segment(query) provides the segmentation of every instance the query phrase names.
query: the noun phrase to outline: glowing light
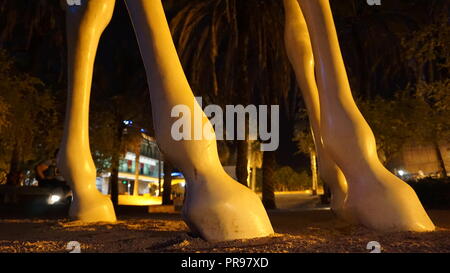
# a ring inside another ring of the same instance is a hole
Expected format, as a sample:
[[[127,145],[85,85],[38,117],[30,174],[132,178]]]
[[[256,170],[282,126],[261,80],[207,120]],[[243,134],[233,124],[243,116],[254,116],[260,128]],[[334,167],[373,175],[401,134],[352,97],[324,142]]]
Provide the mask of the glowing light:
[[[59,195],[51,195],[48,200],[48,202],[51,206],[52,205],[58,202],[61,198]]]
[[[407,173],[403,170],[398,170],[398,174],[401,176],[402,176]]]
[[[157,166],[156,165],[158,161],[154,159],[141,155],[139,159],[139,161],[140,163],[149,164],[153,166]],[[125,159],[128,160],[132,160],[134,161],[136,159],[136,155],[134,153],[128,152],[127,152],[125,156]]]

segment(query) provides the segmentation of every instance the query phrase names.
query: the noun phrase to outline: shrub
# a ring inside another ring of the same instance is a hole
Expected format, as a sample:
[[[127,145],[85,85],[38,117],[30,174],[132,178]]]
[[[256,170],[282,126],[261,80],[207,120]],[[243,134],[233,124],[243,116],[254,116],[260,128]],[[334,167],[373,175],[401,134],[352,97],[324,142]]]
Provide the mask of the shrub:
[[[450,209],[450,178],[445,179],[425,178],[417,181],[408,181],[407,183],[414,189],[420,200],[425,208],[430,209]]]
[[[311,179],[308,174],[304,171],[300,173],[297,172],[288,166],[285,166],[280,168],[275,171],[275,191],[290,191],[310,189],[311,185]]]

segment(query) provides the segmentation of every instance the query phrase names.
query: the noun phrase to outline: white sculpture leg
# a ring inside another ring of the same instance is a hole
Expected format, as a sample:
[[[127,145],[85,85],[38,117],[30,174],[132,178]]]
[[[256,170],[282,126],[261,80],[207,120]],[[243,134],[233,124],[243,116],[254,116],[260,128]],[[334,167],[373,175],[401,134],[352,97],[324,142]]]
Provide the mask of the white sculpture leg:
[[[301,89],[303,98],[305,102],[310,122],[312,128],[314,141],[317,153],[319,174],[322,179],[330,188],[332,195],[331,204],[331,208],[338,216],[349,219],[349,215],[344,212],[344,203],[347,193],[347,183],[342,172],[333,160],[325,151],[321,140],[320,123],[320,111],[319,94],[314,73],[314,58],[309,34],[305,19],[298,4],[297,0],[284,0],[285,14],[285,42],[287,54],[296,74],[297,81]]]
[[[58,157],[58,166],[63,176],[68,182],[74,194],[74,198],[69,213],[71,218],[87,222],[104,221],[116,221],[116,216],[110,199],[99,192],[96,188],[96,169],[90,152],[88,127],[89,121],[89,101],[94,62],[98,43],[101,35],[111,18],[114,7],[114,0],[93,0],[89,1],[82,1],[80,6],[75,5],[67,8],[68,61],[68,97],[65,122],[64,133]]]
[[[349,210],[359,223],[371,228],[379,230],[394,230],[427,231],[434,230],[434,225],[423,208],[415,192],[404,182],[388,171],[381,163],[378,158],[374,136],[370,128],[359,111],[353,99],[341,53],[330,7],[328,0],[299,0],[300,7],[305,16],[312,43],[317,75],[320,104],[320,130],[325,151],[329,154],[343,172],[348,184],[348,194],[345,204],[345,210]]]
[[[258,196],[248,188],[238,183],[228,176],[221,165],[218,155],[215,137],[210,140],[187,140],[175,141],[171,135],[171,127],[176,118],[171,118],[171,109],[177,105],[186,105],[192,112],[196,111],[202,114],[204,125],[210,123],[202,111],[199,105],[194,101],[194,97],[184,73],[174,45],[162,5],[161,0],[126,0],[127,5],[135,30],[146,69],[150,91],[154,123],[158,145],[171,162],[182,170],[187,182],[187,193],[183,211],[186,222],[192,230],[208,241],[220,241],[267,236],[274,232],[265,210]]]

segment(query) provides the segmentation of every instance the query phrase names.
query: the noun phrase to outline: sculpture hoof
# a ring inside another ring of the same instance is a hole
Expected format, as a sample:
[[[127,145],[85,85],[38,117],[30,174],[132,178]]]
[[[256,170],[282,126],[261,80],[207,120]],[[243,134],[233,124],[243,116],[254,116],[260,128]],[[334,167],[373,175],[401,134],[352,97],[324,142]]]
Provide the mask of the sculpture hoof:
[[[202,183],[202,189],[196,189],[195,197],[192,197],[193,192],[189,192],[183,208],[183,214],[185,221],[192,231],[198,234],[204,239],[208,241],[226,241],[271,236],[274,232],[271,223],[259,197],[248,188],[236,182],[230,178],[226,178],[232,181],[226,181],[219,187],[207,187],[208,183]]]
[[[81,202],[75,197],[69,211],[69,217],[74,220],[78,220],[84,222],[116,222],[116,217],[113,205],[111,201],[108,197],[103,195],[99,193],[95,193],[95,197],[92,197],[87,200]]]
[[[369,228],[381,231],[408,231],[423,232],[435,230],[435,226],[422,206],[416,194],[412,188],[404,182],[395,177],[388,177],[387,182],[380,184],[379,182],[367,183],[362,187],[350,190],[346,206],[356,218],[359,223]]]

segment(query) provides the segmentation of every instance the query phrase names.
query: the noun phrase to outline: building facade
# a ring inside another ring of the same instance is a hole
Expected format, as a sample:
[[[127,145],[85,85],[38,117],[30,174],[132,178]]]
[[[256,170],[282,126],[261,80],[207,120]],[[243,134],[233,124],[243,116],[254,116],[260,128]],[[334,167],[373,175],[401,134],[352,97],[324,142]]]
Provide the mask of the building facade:
[[[139,156],[129,150],[120,161],[118,178],[119,177],[118,189],[119,195],[119,205],[122,200],[127,199],[129,204],[129,197],[137,197],[140,203],[146,203],[145,198],[151,199],[153,203],[160,203],[162,190],[164,161],[154,138],[150,137],[146,134],[142,134],[142,139]],[[110,194],[110,173],[106,173],[97,178],[97,188],[104,194]],[[172,184],[173,192],[177,193],[181,190],[184,191],[185,181],[181,173],[172,173]],[[140,163],[136,164],[137,160]]]

